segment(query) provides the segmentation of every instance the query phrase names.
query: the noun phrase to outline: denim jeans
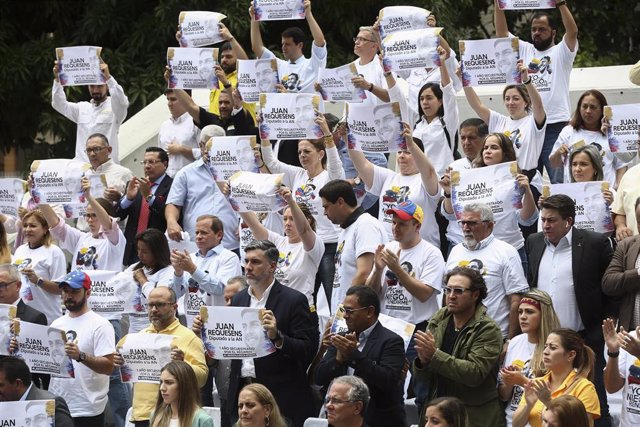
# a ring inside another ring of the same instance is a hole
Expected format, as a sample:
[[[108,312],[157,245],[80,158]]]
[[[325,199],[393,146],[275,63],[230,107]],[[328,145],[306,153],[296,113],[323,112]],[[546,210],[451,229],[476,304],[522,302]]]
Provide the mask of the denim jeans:
[[[110,377],[108,397],[110,411],[109,412],[110,417],[116,427],[124,427],[126,422],[125,418],[128,410],[131,405],[132,396],[128,384],[122,383],[120,376],[120,369],[115,368]],[[122,330],[119,320],[109,320],[114,329],[116,345],[122,337]]]

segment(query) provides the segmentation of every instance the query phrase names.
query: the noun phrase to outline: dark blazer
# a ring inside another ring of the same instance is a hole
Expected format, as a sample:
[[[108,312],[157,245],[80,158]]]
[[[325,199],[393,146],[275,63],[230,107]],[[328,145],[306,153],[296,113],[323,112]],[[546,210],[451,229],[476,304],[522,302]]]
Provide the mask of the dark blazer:
[[[631,325],[633,314],[636,293],[640,290],[640,276],[637,271],[635,265],[640,252],[640,235],[624,239],[620,242],[617,247],[602,280],[602,287],[605,294],[620,299],[619,324],[628,331],[632,330]]]
[[[20,320],[41,325],[48,325],[46,315],[39,311],[31,307],[26,304],[20,299],[17,305],[16,316]]]
[[[26,401],[37,400],[55,400],[55,427],[74,427],[74,423],[67,405],[64,399],[49,392],[38,388],[34,386],[32,386],[25,399]]]
[[[348,363],[339,364],[336,360],[337,349],[331,345],[316,369],[316,383],[327,387],[334,378],[347,374],[348,367],[354,368],[354,375],[361,378],[367,385],[370,391],[370,401],[364,420],[372,427],[398,427],[407,425],[404,407],[403,392],[402,370],[405,358],[404,343],[401,337],[378,323],[374,328],[368,338],[362,351],[355,350],[352,354]]]
[[[125,209],[121,207],[119,201],[116,211],[116,216],[123,220],[128,217],[128,219],[124,233],[127,242],[123,262],[126,265],[130,265],[138,261],[137,253],[135,243],[135,239],[142,201],[142,196],[139,191],[131,205]],[[172,184],[173,180],[170,176],[166,175],[159,185],[155,192],[155,198],[149,208],[149,217],[148,228],[155,228],[165,233],[167,226],[165,216],[165,203]]]
[[[307,379],[306,371],[318,349],[319,343],[318,317],[315,312],[311,312],[306,297],[298,291],[284,286],[276,281],[273,285],[264,308],[273,311],[279,329],[284,337],[282,348],[267,356],[254,359],[256,377],[256,381],[267,387],[273,394],[283,415],[292,421],[292,427],[302,427],[306,418],[316,416],[311,389]],[[242,360],[232,360],[231,367],[228,398],[230,411],[236,411],[239,392],[242,388],[241,379]],[[232,300],[232,306],[247,307],[251,304],[247,288],[234,296]]]
[[[601,287],[602,278],[613,254],[612,248],[609,240],[604,234],[573,228],[572,239],[572,271],[578,309],[587,333],[592,340],[602,337],[601,325],[604,318],[608,315],[616,314],[611,301],[604,294]],[[540,262],[546,247],[543,233],[539,232],[529,236],[526,243],[529,270],[528,275],[528,282],[531,287],[537,287]]]

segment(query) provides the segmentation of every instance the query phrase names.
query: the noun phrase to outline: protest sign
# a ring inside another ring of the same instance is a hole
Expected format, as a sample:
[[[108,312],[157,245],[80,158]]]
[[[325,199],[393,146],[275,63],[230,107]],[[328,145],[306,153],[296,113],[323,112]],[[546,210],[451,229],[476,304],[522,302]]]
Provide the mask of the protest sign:
[[[63,86],[100,85],[107,83],[99,65],[102,61],[100,56],[102,48],[93,46],[77,46],[75,47],[66,47],[56,48],[56,55],[58,71],[58,77],[59,83]]]
[[[219,22],[227,16],[216,12],[200,11],[182,11],[179,15],[179,27],[181,36],[179,42],[181,47],[197,47],[209,45],[220,42],[224,40],[221,35],[219,29]]]
[[[460,65],[461,69],[463,86],[470,86],[474,87],[492,85],[521,84],[521,76],[517,66],[517,62],[519,58],[519,40],[515,38],[500,38],[496,39],[476,40],[459,41],[461,56]]]
[[[0,426],[5,427],[55,427],[55,400],[51,400],[29,400],[7,401],[0,401]]]
[[[364,90],[355,86],[352,82],[352,78],[358,76],[358,72],[354,63],[350,63],[340,67],[329,69],[321,69],[319,73],[318,82],[320,86],[320,94],[323,100],[334,102],[338,101],[361,102],[368,97]]]
[[[226,137],[212,137],[206,144],[206,148],[209,154],[209,165],[215,181],[226,181],[235,173],[241,171],[258,173],[261,161],[259,155],[259,147],[257,144],[255,136],[230,136]]]
[[[432,13],[425,9],[412,6],[391,6],[380,9],[379,16],[379,30],[381,38],[383,38],[390,34],[402,31],[419,30],[429,28],[427,24],[427,17]]]
[[[437,50],[440,42],[439,37],[442,28],[427,28],[427,29],[398,32],[386,36],[382,41],[382,49],[384,53],[383,62],[383,68],[385,72],[393,71],[397,72],[405,70],[431,68],[439,67],[441,63]]]
[[[305,19],[305,15],[304,0],[253,0],[254,13],[256,21],[283,20]]]
[[[402,135],[403,128],[400,107],[397,102],[378,105],[364,104],[354,104],[350,103],[346,105],[347,120],[347,140],[349,149],[368,152],[394,152],[407,150],[406,140]]]
[[[218,89],[218,80],[214,70],[217,64],[218,52],[218,48],[167,48],[167,64],[169,68],[170,75],[168,84],[168,88],[175,89]]]
[[[238,212],[273,212],[279,210],[287,205],[283,198],[275,193],[282,184],[284,174],[260,174],[248,172],[238,172],[229,178],[230,193],[228,200],[234,210]]]
[[[277,67],[277,59],[240,60],[237,61],[238,70],[237,74],[238,78],[238,83],[237,87],[242,97],[242,101],[253,103],[258,102],[260,93],[277,93],[276,86],[279,82]]]
[[[612,219],[610,209],[605,200],[602,191],[609,190],[609,183],[605,181],[591,181],[587,182],[579,182],[560,184],[544,185],[542,191],[542,195],[546,198],[552,195],[559,194],[563,194],[569,196],[575,203],[575,212],[574,227],[584,229],[601,233],[608,233],[615,229]]]
[[[498,5],[500,9],[505,10],[519,10],[542,9],[547,9],[556,8],[556,0],[498,0]]]
[[[5,304],[0,304],[0,355],[10,355],[10,350],[9,352],[11,335],[10,329],[11,323],[16,316],[17,311],[17,307],[13,305]]]
[[[0,214],[8,215],[14,217],[18,217],[18,209],[20,206],[25,193],[27,191],[26,182],[20,179],[14,178],[0,178]]]
[[[380,313],[378,319],[379,322],[386,328],[399,335],[403,339],[405,351],[406,350],[415,330],[415,325],[411,323]],[[330,330],[332,334],[338,334],[343,335],[348,333],[348,327],[344,316],[345,312],[342,304],[339,304]]]
[[[89,270],[85,271],[91,280],[91,296],[88,300],[88,304],[92,311],[104,315],[131,313],[138,311],[143,311],[147,315],[141,300],[140,286],[134,281],[131,272],[122,272],[98,270]],[[136,311],[136,306],[140,309]]]
[[[460,219],[464,206],[470,203],[483,203],[488,205],[492,210],[494,214],[505,214],[522,208],[522,189],[519,188],[515,178],[518,172],[517,162],[513,161],[480,168],[457,170],[451,171],[452,201],[455,216]]]
[[[27,322],[19,320],[14,320],[14,334],[18,343],[18,352],[13,355],[24,359],[32,373],[37,373],[50,374],[57,377],[74,377],[74,372],[73,363],[66,354],[65,349],[65,344],[68,339],[75,339],[75,337],[68,337],[63,330],[42,325]]]
[[[160,372],[162,368],[171,361],[171,349],[175,336],[162,334],[135,333],[133,334],[128,334],[123,345],[118,351],[124,360],[124,364],[121,368],[121,378],[123,382],[129,382],[160,383]]]
[[[264,357],[276,351],[275,347],[268,337],[262,323],[264,309],[241,307],[213,306],[201,307],[200,314],[203,324],[201,336],[207,354],[210,358],[219,359],[239,359]]]
[[[324,105],[321,101],[320,95],[308,94],[278,93],[260,94],[259,102],[261,119],[260,128],[260,135],[262,139],[316,139],[323,137],[323,132],[315,121],[316,115],[324,112]]]
[[[626,104],[620,105],[604,106],[604,118],[609,121],[610,126],[608,132],[608,138],[611,153],[633,153],[637,152],[638,148],[637,144],[638,138],[640,114],[640,104]]]

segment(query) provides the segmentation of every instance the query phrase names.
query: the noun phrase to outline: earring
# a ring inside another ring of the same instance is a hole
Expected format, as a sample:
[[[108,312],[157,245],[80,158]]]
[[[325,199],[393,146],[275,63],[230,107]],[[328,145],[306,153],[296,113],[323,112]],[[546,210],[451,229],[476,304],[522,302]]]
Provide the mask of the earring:
[[[265,426],[268,427],[269,425],[270,420],[269,417],[265,416]]]

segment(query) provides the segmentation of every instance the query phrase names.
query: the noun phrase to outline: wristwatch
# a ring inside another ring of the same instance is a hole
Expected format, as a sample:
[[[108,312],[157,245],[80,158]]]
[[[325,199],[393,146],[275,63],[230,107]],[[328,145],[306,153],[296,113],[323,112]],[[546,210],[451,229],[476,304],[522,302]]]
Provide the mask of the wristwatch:
[[[38,287],[42,287],[44,283],[44,280],[40,277],[39,277],[36,283],[37,288]]]
[[[357,186],[361,184],[361,182],[362,182],[360,177],[358,176],[356,176],[353,180],[355,185]]]
[[[80,352],[78,358],[76,360],[77,362],[82,363],[86,360],[86,353],[84,352]]]
[[[231,88],[233,86],[229,83],[225,84],[223,84],[224,88],[227,89]]]

